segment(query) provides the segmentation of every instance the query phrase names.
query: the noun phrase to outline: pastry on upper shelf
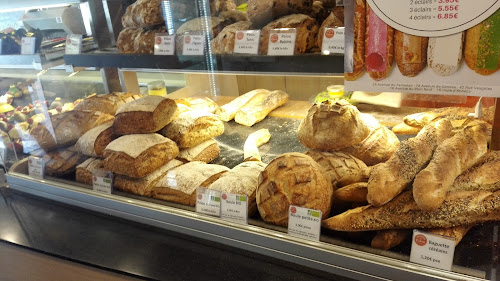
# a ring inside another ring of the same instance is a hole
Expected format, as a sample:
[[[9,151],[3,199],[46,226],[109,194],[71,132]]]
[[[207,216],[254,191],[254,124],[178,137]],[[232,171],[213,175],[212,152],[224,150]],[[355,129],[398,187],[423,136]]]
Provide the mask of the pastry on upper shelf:
[[[141,97],[141,95],[131,93],[127,92],[114,92],[109,94],[93,95],[90,96],[81,101],[75,106],[74,110],[83,110],[98,111],[114,115],[119,107],[125,104]]]
[[[168,125],[163,128],[160,133],[165,136],[176,142],[180,148],[189,148],[195,146],[224,133],[224,125],[217,115],[201,111],[186,111],[188,112],[181,113],[178,118]]]
[[[179,114],[177,106],[174,100],[159,96],[146,96],[123,105],[117,110],[113,124],[113,132],[119,135],[134,134],[153,133],[160,130],[174,120]]]
[[[241,30],[252,30],[252,22],[248,21],[241,21],[227,26],[211,41],[211,45],[212,51],[216,54],[233,54],[237,32]],[[259,38],[254,39],[259,41]]]
[[[44,162],[45,168],[45,174],[49,176],[56,176],[54,177],[65,175],[74,172],[79,164],[85,161],[88,157],[76,151],[73,145],[70,147],[56,150],[48,153],[42,156]]]
[[[296,14],[301,13],[306,14],[310,14],[312,9],[313,4],[313,0],[249,0],[247,4],[247,12],[248,16],[253,23],[257,27],[261,27],[274,20],[280,17],[292,14]]]
[[[82,183],[89,185],[92,185],[93,171],[96,169],[103,169],[103,163],[102,159],[95,158],[91,157],[86,160],[82,163],[77,166],[76,167],[76,181]]]
[[[269,37],[271,30],[278,28],[296,28],[296,37],[294,54],[298,54],[305,53],[315,47],[317,43],[316,37],[319,28],[316,20],[304,14],[292,14],[277,19],[271,22],[262,28],[259,49],[259,54],[264,55],[268,54]]]
[[[167,33],[167,28],[163,25],[150,28],[144,28],[135,36],[134,40],[133,53],[144,54],[154,54],[155,39],[156,33]]]
[[[252,126],[257,123],[263,120],[270,112],[286,103],[289,98],[288,94],[283,91],[279,90],[275,90],[267,93],[262,93],[254,96],[242,107],[238,110],[234,118],[236,123],[241,124],[247,126]]]
[[[219,107],[217,103],[211,99],[207,97],[186,97],[188,98],[183,98],[177,99],[174,101],[178,104],[182,104],[187,106],[191,110],[196,110],[203,111],[211,113],[215,113],[218,109]]]
[[[113,133],[112,122],[109,122],[98,126],[88,131],[80,137],[75,146],[76,150],[85,155],[93,157],[102,157],[104,150],[109,143],[117,137]]]
[[[134,45],[135,43],[135,39],[142,30],[142,28],[124,28],[119,34],[116,44],[117,48],[118,49],[120,53],[135,53],[135,49]]]
[[[322,23],[317,36],[318,45],[321,49],[323,40],[324,34],[326,28],[343,27],[344,25],[344,7],[340,6],[339,7],[335,7],[329,15]]]
[[[211,139],[202,143],[190,148],[181,149],[177,158],[183,161],[191,162],[196,161],[204,162],[209,163],[218,157],[220,153],[220,148],[216,141]]]
[[[212,16],[217,16],[222,12],[228,11],[232,11],[236,10],[236,5],[234,1],[235,0],[210,0],[210,12]]]
[[[232,120],[235,116],[238,111],[245,105],[255,96],[259,95],[261,96],[266,95],[271,91],[264,89],[256,89],[239,96],[230,102],[221,106],[216,112],[222,121],[228,122]]]
[[[330,13],[328,9],[326,9],[321,1],[313,1],[312,9],[310,14],[309,15],[313,18],[320,24],[328,17]]]
[[[161,0],[139,0],[127,7],[127,8],[122,18],[122,24],[124,28],[131,27],[144,27],[153,26],[164,23],[163,14],[162,16]]]
[[[179,151],[178,147],[173,141],[158,134],[133,134],[122,136],[112,141],[106,148],[104,152],[104,168],[117,174],[126,175],[135,178],[141,178],[149,174],[169,161],[173,159],[178,155]]]

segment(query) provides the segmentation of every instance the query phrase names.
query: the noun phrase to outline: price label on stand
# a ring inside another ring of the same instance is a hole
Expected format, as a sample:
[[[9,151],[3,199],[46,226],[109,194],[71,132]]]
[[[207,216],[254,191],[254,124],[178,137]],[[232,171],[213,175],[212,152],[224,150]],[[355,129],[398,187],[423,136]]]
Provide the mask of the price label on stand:
[[[202,187],[198,187],[196,197],[196,212],[210,215],[220,217],[221,205],[221,192],[204,188]]]
[[[155,36],[154,55],[174,55],[175,53],[175,35],[168,35],[168,33],[156,33]]]
[[[222,193],[221,198],[222,198],[221,203],[221,219],[229,221],[244,224],[248,224],[248,196],[235,194]]]
[[[410,257],[410,261],[412,262],[430,266],[446,270],[451,270],[455,248],[455,238],[432,234],[417,230],[414,229]]]
[[[310,209],[292,205],[290,205],[289,208],[288,233],[292,236],[315,241],[319,241],[320,236],[321,224],[322,212],[318,210]]]
[[[31,177],[39,179],[43,179],[44,178],[44,174],[45,164],[43,159],[39,157],[32,156],[28,156],[28,175]]]
[[[27,55],[28,54],[35,54],[35,46],[36,38],[32,37],[22,37],[21,42],[21,54]]]
[[[294,55],[295,46],[296,38],[296,28],[282,28],[280,29],[272,29],[269,34],[268,55],[283,56],[290,56]]]
[[[335,28],[325,28],[322,43],[322,54],[344,54],[345,47],[345,38],[344,27],[337,27]]]
[[[236,32],[235,37],[235,43],[233,53],[238,54],[258,54],[261,30],[242,30]]]
[[[196,35],[188,34],[183,36],[183,55],[204,55],[205,41],[205,36],[203,35]]]
[[[68,34],[66,39],[66,43],[65,54],[79,54],[81,53],[82,45],[82,35],[72,34]]]
[[[92,173],[92,176],[93,190],[99,192],[107,194],[111,194],[112,192],[113,178],[113,174],[112,172],[101,169],[94,169]]]

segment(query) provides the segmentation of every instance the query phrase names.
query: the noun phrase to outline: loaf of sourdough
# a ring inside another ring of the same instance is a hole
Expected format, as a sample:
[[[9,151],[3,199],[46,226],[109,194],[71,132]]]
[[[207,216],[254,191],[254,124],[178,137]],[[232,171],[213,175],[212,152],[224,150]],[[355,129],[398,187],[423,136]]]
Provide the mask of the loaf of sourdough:
[[[494,151],[492,150],[487,152],[484,156],[480,158],[474,166],[459,176],[454,182],[450,191],[467,190],[467,191],[482,190],[493,192],[499,190],[500,190],[500,151]]]
[[[127,92],[114,92],[109,94],[93,95],[87,98],[80,102],[75,106],[74,110],[81,110],[98,111],[110,114],[115,116],[117,109],[126,103],[130,102],[141,97],[141,95],[139,95]]]
[[[166,33],[167,31],[165,25],[158,26],[149,28],[144,28],[135,36],[134,41],[134,53],[145,54],[154,54],[155,39],[156,33]]]
[[[102,159],[90,157],[82,163],[77,166],[76,167],[76,181],[82,183],[89,185],[92,185],[93,173],[94,169],[103,169],[103,163]]]
[[[161,0],[139,0],[133,4],[128,6],[122,18],[122,23],[123,27],[143,27],[154,26],[160,24],[164,22],[162,14],[161,4]]]
[[[264,27],[261,32],[259,51],[259,54],[264,55],[268,54],[269,39],[271,30],[278,28],[296,28],[296,37],[294,54],[298,54],[305,53],[315,47],[317,43],[316,37],[319,29],[318,25],[315,19],[303,14],[292,14],[277,19],[271,22]]]
[[[207,187],[221,175],[229,170],[227,167],[213,164],[208,164],[201,162],[189,162],[168,171],[166,175],[159,180],[153,189],[153,197],[190,206],[195,206],[196,202],[196,191],[198,187]]]
[[[179,114],[177,106],[174,100],[159,96],[146,96],[139,99],[135,100],[123,105],[117,110],[113,124],[113,132],[120,135],[131,134],[140,134],[157,132],[175,119]]]
[[[220,152],[220,148],[216,141],[211,139],[204,142],[193,147],[180,150],[179,155],[176,157],[182,161],[190,162],[197,161],[207,163],[211,162],[219,156]]]
[[[321,49],[323,40],[324,34],[326,28],[343,27],[344,25],[344,7],[340,6],[339,7],[335,7],[334,9],[329,15],[322,23],[317,36],[318,45]]]
[[[85,155],[93,157],[102,157],[104,150],[109,143],[117,137],[113,134],[112,121],[98,126],[88,131],[79,138],[75,146],[76,150]]]
[[[313,1],[311,0],[249,0],[247,4],[247,13],[250,20],[257,27],[261,27],[274,20],[286,15],[295,14],[310,14],[312,9]]]
[[[289,98],[288,94],[283,91],[279,90],[275,90],[265,94],[264,96],[257,95],[253,97],[242,107],[238,110],[234,118],[236,123],[241,124],[247,126],[252,126],[257,123],[261,121],[273,110],[287,102]]]
[[[179,115],[179,117],[161,130],[161,134],[176,142],[180,148],[189,148],[195,146],[224,133],[224,124],[216,115],[201,111],[188,111]]]
[[[237,112],[255,96],[259,96],[263,97],[271,91],[264,89],[256,89],[237,97],[229,103],[223,105],[218,109],[216,113],[217,113],[221,120],[227,122],[232,120],[235,116]]]
[[[135,53],[134,42],[135,44],[135,39],[137,36],[142,30],[141,28],[124,28],[120,33],[117,39],[116,45],[120,53]]]
[[[59,147],[63,147],[75,144],[82,135],[91,129],[99,125],[109,122],[113,120],[113,116],[109,114],[84,110],[73,110],[50,116],[50,119],[38,124],[31,128],[30,134],[45,151],[49,151]]]
[[[241,30],[248,30],[252,29],[252,22],[248,21],[241,21],[227,26],[211,41],[211,45],[212,51],[216,54],[233,54],[235,43],[236,37],[236,33]],[[256,40],[260,40],[257,37]]]
[[[220,192],[248,196],[248,216],[251,217],[257,212],[256,197],[256,191],[260,174],[265,168],[267,165],[259,161],[250,161],[239,164],[227,172],[222,174],[218,179],[208,186],[208,189],[222,191]]]
[[[151,173],[146,176],[142,178],[135,178],[124,175],[117,175],[114,180],[113,187],[119,190],[139,195],[151,197],[152,195],[152,191],[156,184],[169,170],[174,168],[183,164],[180,160],[172,159]]]
[[[285,153],[272,160],[261,174],[259,178],[259,184],[256,193],[256,199],[259,212],[263,220],[269,223],[284,226],[288,226],[288,218],[289,206],[292,205],[319,210],[322,212],[322,220],[327,217],[331,209],[333,190],[330,180],[326,175],[324,169],[310,157],[304,154],[298,153]]]
[[[330,101],[326,101],[320,104],[313,105],[309,110],[306,117],[301,122],[298,129],[298,139],[307,148],[327,151],[340,149],[350,147],[363,141],[370,134],[371,130],[370,126],[363,120],[362,116],[356,107],[344,100],[340,100],[335,102]]]
[[[42,157],[45,167],[45,174],[49,176],[60,176],[72,173],[76,170],[76,167],[87,159],[87,156],[77,152],[73,145],[71,147],[60,149],[53,151],[49,152]]]
[[[173,141],[158,134],[133,134],[119,137],[111,142],[104,151],[104,168],[117,174],[126,175],[135,178],[141,178],[151,173],[166,163],[173,159],[178,155],[179,151],[178,147]]]

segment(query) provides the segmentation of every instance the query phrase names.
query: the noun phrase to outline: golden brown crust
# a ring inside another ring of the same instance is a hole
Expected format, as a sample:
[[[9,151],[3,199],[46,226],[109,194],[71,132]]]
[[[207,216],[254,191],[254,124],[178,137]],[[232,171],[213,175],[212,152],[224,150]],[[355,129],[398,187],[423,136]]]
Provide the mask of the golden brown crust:
[[[451,189],[452,191],[465,190],[469,191],[478,190],[483,190],[492,192],[500,190],[500,151],[489,151],[482,157],[477,162],[474,166],[462,174],[455,180]]]
[[[371,242],[371,246],[378,249],[387,250],[396,246],[400,244],[404,241],[411,236],[411,231],[403,229],[403,230],[400,229],[396,230],[383,230],[377,231],[376,235]]]
[[[176,142],[180,148],[187,148],[195,146],[224,133],[224,123],[215,115],[207,113],[202,113],[194,111],[188,111],[179,115],[179,117],[170,124],[161,130],[161,134]]]
[[[161,0],[140,0],[129,6],[128,6],[122,19],[122,24],[124,28],[131,27],[145,27],[152,26],[160,24],[164,22],[162,14],[161,4]]]
[[[288,94],[283,91],[279,90],[275,90],[267,93],[261,93],[253,97],[244,105],[238,110],[234,118],[235,122],[242,125],[248,126],[252,126],[257,123],[261,121],[273,110],[279,107],[287,102],[289,98]]]
[[[337,199],[348,202],[367,203],[367,183],[365,182],[361,182],[357,183],[354,183],[343,187],[335,191],[334,196]]]
[[[220,153],[220,149],[219,145],[215,141],[211,139],[198,145],[191,148],[182,149],[177,157],[179,160],[187,162],[198,161],[200,162],[209,163],[218,157]]]
[[[211,41],[212,51],[216,54],[232,54],[234,50],[235,42],[236,35],[237,31],[244,30],[248,30],[252,29],[252,23],[249,21],[241,21],[227,26]]]
[[[409,126],[403,122],[396,125],[392,128],[392,131],[396,134],[411,135],[415,135],[419,133],[419,131],[424,127],[418,126]]]
[[[475,109],[464,107],[442,107],[444,108],[439,108],[431,110],[425,112],[421,112],[405,116],[403,119],[404,123],[409,126],[418,127],[422,127],[440,118],[446,118],[451,120],[455,120],[464,119],[468,118],[468,114],[473,112]]]
[[[103,169],[102,160],[103,159],[93,158],[88,158],[87,160],[80,164],[76,167],[76,181],[82,183],[89,185],[93,185],[92,178],[93,178],[92,174],[94,169]]]
[[[131,93],[127,92],[112,92],[114,93],[99,95],[93,95],[87,98],[80,102],[75,106],[74,110],[80,110],[97,111],[109,114],[114,115],[119,107],[129,102],[141,97],[141,95]]]
[[[103,152],[106,147],[110,142],[116,138],[116,135],[113,134],[112,121],[98,126],[90,130],[81,136],[77,142],[75,147],[79,152],[92,157],[102,157]]]
[[[158,26],[150,28],[145,28],[141,29],[139,33],[137,33],[134,39],[133,45],[133,52],[141,54],[154,54],[154,50],[155,40],[156,33],[166,33],[167,31],[166,27],[164,25]]]
[[[116,45],[120,53],[135,53],[134,43],[137,36],[142,30],[141,28],[124,28],[120,33],[117,39]]]
[[[395,60],[400,71],[404,76],[413,77],[417,75],[425,68],[427,61],[427,56],[428,38],[407,34],[397,30],[395,31],[394,46]],[[413,49],[417,52],[412,52]]]
[[[450,237],[455,238],[455,245],[458,245],[459,243],[467,233],[473,226],[471,225],[467,225],[463,226],[458,226],[447,228],[436,228],[424,230],[426,231],[435,234]]]
[[[73,147],[68,147],[70,148],[61,149],[47,153],[42,158],[45,164],[45,174],[51,176],[60,176],[74,172],[76,170],[76,166],[80,164],[85,161],[88,157],[82,154],[77,152]]]

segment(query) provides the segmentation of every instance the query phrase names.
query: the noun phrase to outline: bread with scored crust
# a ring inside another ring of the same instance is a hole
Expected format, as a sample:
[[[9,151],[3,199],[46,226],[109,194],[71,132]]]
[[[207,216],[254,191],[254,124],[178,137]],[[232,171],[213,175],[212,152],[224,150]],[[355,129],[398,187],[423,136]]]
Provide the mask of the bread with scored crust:
[[[491,150],[478,160],[476,164],[471,168],[457,177],[452,186],[451,191],[465,190],[469,191],[478,190],[483,190],[492,192],[500,190],[500,151],[495,151]]]

